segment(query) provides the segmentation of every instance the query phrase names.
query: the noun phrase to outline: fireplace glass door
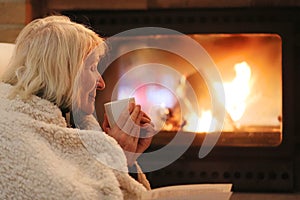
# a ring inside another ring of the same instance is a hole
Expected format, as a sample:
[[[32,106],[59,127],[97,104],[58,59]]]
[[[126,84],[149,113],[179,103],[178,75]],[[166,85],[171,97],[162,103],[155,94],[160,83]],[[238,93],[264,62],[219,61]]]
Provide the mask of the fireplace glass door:
[[[120,99],[134,96],[136,101],[151,118],[158,132],[156,141],[178,131],[197,134],[198,137],[203,137],[207,134],[214,134],[214,131],[221,131],[221,136],[217,145],[224,146],[279,146],[282,139],[282,123],[284,119],[282,115],[282,41],[280,35],[267,33],[223,34],[193,34],[187,35],[204,49],[215,65],[222,81],[213,84],[222,84],[225,96],[225,101],[220,98],[225,110],[223,125],[220,130],[211,129],[211,124],[215,119],[213,112],[213,103],[212,98],[218,98],[218,95],[212,95],[205,77],[201,75],[195,66],[183,57],[165,49],[179,48],[191,55],[196,57],[201,53],[191,49],[180,35],[160,35],[130,36],[118,39],[117,46],[113,47],[116,54],[121,55],[109,65],[102,77],[114,85],[106,92],[107,99]],[[124,51],[128,44],[142,47],[129,52]],[[151,48],[152,44],[158,44],[167,48],[161,49]]]

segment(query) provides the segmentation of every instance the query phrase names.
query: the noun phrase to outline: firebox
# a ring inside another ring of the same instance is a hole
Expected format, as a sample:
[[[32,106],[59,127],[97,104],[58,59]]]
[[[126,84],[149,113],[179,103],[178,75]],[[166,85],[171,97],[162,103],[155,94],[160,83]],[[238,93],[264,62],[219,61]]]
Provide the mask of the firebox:
[[[299,53],[300,17],[298,8],[246,8],[240,9],[229,8],[225,9],[209,9],[126,11],[62,11],[62,13],[68,15],[76,21],[87,24],[103,36],[108,38],[120,32],[134,28],[149,27],[163,27],[183,33],[202,47],[214,64],[221,78],[226,101],[222,105],[225,111],[223,125],[220,130],[211,129],[210,125],[214,118],[212,98],[219,98],[212,95],[206,80],[187,59],[168,51],[151,48],[152,43],[170,47],[178,46],[196,57],[200,52],[189,51],[189,46],[185,45],[183,36],[179,34],[140,34],[117,38],[118,42],[113,47],[115,52],[120,53],[129,44],[138,44],[144,48],[125,53],[115,59],[102,73],[107,85],[105,90],[100,92],[97,100],[97,114],[103,113],[103,107],[99,106],[111,100],[134,96],[136,100],[151,117],[159,132],[154,136],[153,141],[147,153],[154,152],[170,144],[170,154],[182,145],[181,142],[172,145],[172,141],[179,132],[182,137],[193,137],[192,143],[177,160],[157,170],[146,170],[165,161],[163,156],[150,161],[141,158],[140,162],[147,173],[150,182],[154,188],[169,185],[199,183],[233,183],[233,191],[273,191],[282,192],[299,190],[299,160],[296,155],[300,136],[295,127],[297,123],[296,112],[300,110],[296,103],[300,96],[296,91],[296,83],[299,72],[296,66],[300,64]],[[199,158],[199,151],[204,144],[206,136],[215,134],[220,131],[220,137],[210,153],[203,158]],[[143,77],[155,76],[155,83],[140,84]],[[165,70],[158,65],[167,66],[169,70]],[[102,116],[98,114],[98,119],[102,122]]]

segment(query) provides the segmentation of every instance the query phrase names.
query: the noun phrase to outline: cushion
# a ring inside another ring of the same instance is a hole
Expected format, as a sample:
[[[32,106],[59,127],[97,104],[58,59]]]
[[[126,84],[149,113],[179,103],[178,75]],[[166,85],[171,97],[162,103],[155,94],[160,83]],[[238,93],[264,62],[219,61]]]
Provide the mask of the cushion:
[[[5,70],[12,55],[13,50],[15,45],[11,43],[0,43],[0,77]]]

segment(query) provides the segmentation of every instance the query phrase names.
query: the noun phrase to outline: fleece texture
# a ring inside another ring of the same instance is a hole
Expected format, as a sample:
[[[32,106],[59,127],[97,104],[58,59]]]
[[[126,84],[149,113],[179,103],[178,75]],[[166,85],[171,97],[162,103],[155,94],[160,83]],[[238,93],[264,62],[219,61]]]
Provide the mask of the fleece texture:
[[[59,108],[50,102],[33,95],[30,100],[25,101],[18,98],[10,99],[7,96],[13,86],[4,83],[0,83],[0,199],[107,199],[111,200],[116,199],[139,199],[142,193],[146,191],[144,186],[129,176],[127,171],[126,158],[121,148],[113,138],[102,132],[100,127],[97,127],[95,118],[83,120],[83,128],[92,130],[85,130],[68,128],[65,120]],[[94,123],[87,123],[92,120]]]

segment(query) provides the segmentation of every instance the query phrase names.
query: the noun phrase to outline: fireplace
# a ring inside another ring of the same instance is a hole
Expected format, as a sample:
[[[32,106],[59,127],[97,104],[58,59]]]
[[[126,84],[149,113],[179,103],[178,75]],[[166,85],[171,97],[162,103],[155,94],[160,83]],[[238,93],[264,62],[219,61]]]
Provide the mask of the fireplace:
[[[103,73],[104,80],[110,83],[97,100],[100,105],[112,99],[122,98],[131,95],[136,97],[136,101],[154,118],[156,126],[161,128],[147,152],[152,152],[161,149],[172,141],[176,134],[180,133],[182,137],[193,138],[191,144],[177,160],[155,171],[148,170],[147,175],[153,187],[180,184],[203,183],[233,183],[233,191],[247,191],[282,192],[299,190],[299,160],[296,155],[300,152],[297,146],[300,137],[295,127],[298,121],[295,116],[300,107],[295,103],[300,99],[295,87],[300,70],[296,67],[300,64],[299,54],[300,24],[299,8],[249,8],[237,9],[233,8],[203,9],[160,10],[88,11],[83,10],[61,11],[75,20],[89,25],[101,35],[105,37],[109,37],[122,31],[142,27],[163,27],[178,31],[185,34],[201,45],[208,53],[217,67],[224,84],[224,90],[227,103],[223,105],[225,110],[224,126],[222,130],[212,130],[205,125],[207,120],[212,121],[214,116],[212,110],[210,89],[205,80],[186,60],[167,51],[149,48],[129,52],[114,60]],[[113,46],[121,51],[127,44],[145,40],[151,44],[155,43],[162,44],[167,36],[168,45],[180,43],[181,37],[175,34],[153,35],[144,35],[138,34],[118,39],[117,46]],[[137,66],[142,66],[147,75],[153,75],[159,79],[158,84],[150,84],[140,87],[136,87],[136,83],[146,74],[138,74],[127,79],[124,75]],[[207,136],[219,131],[220,136],[216,144],[208,155],[200,159],[198,154]],[[195,99],[189,101],[185,107],[178,107],[178,94],[173,92],[183,88],[185,97],[189,97],[188,83],[195,94]],[[179,72],[180,76],[169,77],[168,73],[146,65],[148,63],[158,63],[168,66]],[[157,157],[154,161],[140,160],[143,168],[147,170],[164,162],[165,157]],[[170,154],[183,144],[179,142],[170,147]],[[162,83],[169,80],[175,80],[166,87]],[[103,107],[97,105],[98,113],[103,112]],[[198,125],[190,127],[191,122],[199,122]],[[103,116],[98,115],[100,122]]]

